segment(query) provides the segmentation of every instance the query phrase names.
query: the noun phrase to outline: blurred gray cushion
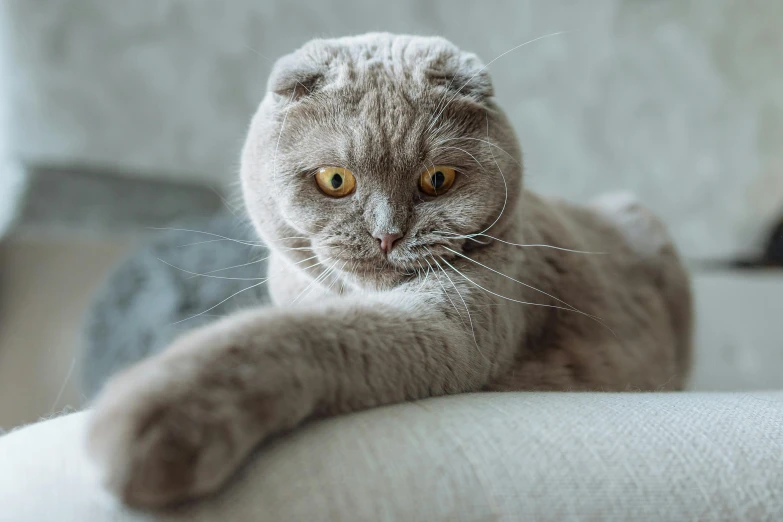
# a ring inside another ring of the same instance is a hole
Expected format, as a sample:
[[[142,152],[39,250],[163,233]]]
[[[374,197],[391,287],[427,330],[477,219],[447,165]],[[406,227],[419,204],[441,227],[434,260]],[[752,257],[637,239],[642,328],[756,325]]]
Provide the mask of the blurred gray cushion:
[[[121,369],[163,348],[176,336],[186,330],[210,321],[240,307],[268,303],[265,284],[246,290],[266,274],[266,261],[258,261],[267,257],[267,249],[254,245],[258,241],[249,224],[229,214],[179,225],[180,230],[158,231],[147,245],[135,252],[116,268],[98,292],[86,318],[84,351],[82,355],[81,367],[83,393],[89,398],[94,396],[109,376]],[[207,277],[195,276],[182,270],[202,274],[217,270]]]

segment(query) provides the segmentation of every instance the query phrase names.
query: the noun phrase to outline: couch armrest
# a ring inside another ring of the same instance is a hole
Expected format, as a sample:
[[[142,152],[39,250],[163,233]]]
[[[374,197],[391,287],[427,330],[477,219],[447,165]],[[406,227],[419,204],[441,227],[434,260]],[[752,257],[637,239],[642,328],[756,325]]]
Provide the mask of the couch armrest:
[[[783,392],[750,394],[578,394],[540,393],[473,394],[420,401],[314,423],[276,441],[260,451],[221,494],[165,514],[132,513],[109,499],[94,482],[94,473],[82,454],[82,432],[89,413],[73,414],[20,429],[0,438],[0,519],[18,522],[53,520],[68,522],[139,521],[352,520],[458,521],[497,520],[783,520],[783,474],[780,467],[783,442]]]

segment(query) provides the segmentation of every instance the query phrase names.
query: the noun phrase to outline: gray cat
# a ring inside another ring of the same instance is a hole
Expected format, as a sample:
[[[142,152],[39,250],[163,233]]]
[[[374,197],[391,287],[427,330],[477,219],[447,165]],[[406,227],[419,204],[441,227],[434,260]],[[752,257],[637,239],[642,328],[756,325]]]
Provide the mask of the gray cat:
[[[270,247],[269,286],[276,307],[246,310],[185,334],[165,350],[112,379],[98,399],[89,433],[89,448],[110,489],[130,505],[160,506],[217,490],[259,442],[310,419],[426,397],[484,390],[640,390],[681,389],[688,371],[691,348],[691,301],[688,277],[662,224],[648,211],[626,196],[608,197],[587,208],[541,198],[523,189],[522,154],[506,117],[493,101],[491,79],[478,59],[440,38],[370,34],[358,37],[313,41],[277,62],[243,149],[241,179],[246,206],[258,233]]]

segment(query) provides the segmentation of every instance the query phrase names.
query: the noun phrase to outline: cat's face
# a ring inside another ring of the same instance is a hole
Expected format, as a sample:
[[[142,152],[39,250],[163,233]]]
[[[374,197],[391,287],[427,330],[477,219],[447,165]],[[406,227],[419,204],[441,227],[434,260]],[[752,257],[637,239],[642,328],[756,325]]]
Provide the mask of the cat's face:
[[[369,287],[388,286],[434,263],[432,256],[454,257],[444,246],[459,250],[467,240],[453,236],[499,229],[513,209],[521,182],[520,153],[506,119],[490,100],[491,86],[479,60],[441,39],[372,34],[354,38],[315,41],[278,62],[270,80],[270,89],[253,121],[243,155],[242,178],[247,207],[262,236],[275,246],[309,247],[313,250],[282,251],[295,260],[314,255],[353,283]]]

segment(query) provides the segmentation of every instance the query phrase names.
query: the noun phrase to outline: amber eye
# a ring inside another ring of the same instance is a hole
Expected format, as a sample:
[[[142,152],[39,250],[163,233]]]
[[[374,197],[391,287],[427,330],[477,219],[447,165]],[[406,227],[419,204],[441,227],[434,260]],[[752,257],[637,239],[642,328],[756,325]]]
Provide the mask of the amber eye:
[[[419,183],[421,190],[430,195],[435,196],[441,195],[450,189],[456,177],[456,172],[453,168],[445,166],[435,166],[422,172]]]
[[[346,196],[353,192],[355,188],[355,177],[349,170],[339,167],[324,167],[319,169],[316,175],[316,180],[320,189],[326,194],[333,197],[338,198]]]

